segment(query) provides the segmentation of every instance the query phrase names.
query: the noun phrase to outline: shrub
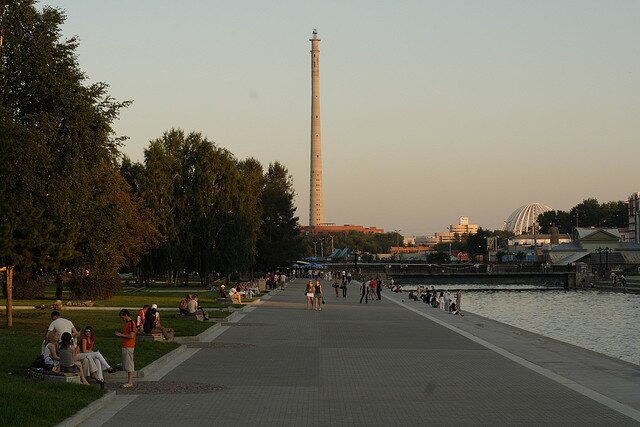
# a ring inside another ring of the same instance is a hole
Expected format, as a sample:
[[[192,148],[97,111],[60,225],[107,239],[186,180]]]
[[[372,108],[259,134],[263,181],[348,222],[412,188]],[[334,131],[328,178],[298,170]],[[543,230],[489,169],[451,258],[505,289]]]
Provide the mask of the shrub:
[[[112,276],[88,275],[90,276],[74,276],[67,282],[67,286],[73,299],[94,300],[109,299],[122,289],[122,283],[119,278]]]
[[[13,297],[17,299],[29,299],[44,298],[44,295],[47,284],[41,277],[30,272],[15,272],[13,280]]]

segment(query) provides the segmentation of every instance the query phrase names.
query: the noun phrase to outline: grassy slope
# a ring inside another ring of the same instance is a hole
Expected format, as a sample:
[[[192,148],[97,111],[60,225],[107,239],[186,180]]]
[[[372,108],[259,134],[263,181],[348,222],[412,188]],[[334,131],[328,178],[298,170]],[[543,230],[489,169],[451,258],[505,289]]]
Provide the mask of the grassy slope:
[[[50,311],[16,311],[14,315],[14,327],[9,329],[4,326],[0,328],[0,425],[55,425],[76,412],[103,394],[95,385],[90,387],[77,385],[52,383],[26,378],[25,373],[39,352],[44,333],[50,322]],[[63,312],[63,316],[69,319],[79,328],[84,328],[87,324],[93,326],[96,337],[95,347],[102,352],[108,362],[118,369],[120,362],[120,339],[113,334],[122,329],[122,322],[115,312],[77,310]],[[179,344],[145,341],[136,344],[135,357],[136,369],[140,369],[159,357],[176,348]],[[168,314],[163,314],[162,319],[163,326],[174,328],[176,336],[198,335],[213,324]],[[224,311],[214,313],[223,317],[230,313]]]

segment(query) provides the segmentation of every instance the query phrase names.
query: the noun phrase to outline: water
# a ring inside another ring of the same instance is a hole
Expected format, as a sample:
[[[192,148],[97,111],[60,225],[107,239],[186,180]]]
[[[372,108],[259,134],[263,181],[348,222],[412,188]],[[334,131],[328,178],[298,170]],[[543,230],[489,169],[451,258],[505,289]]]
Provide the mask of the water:
[[[436,287],[436,289],[448,289],[452,296],[457,288],[463,291],[462,311],[475,313],[516,327],[636,364],[640,364],[640,327],[640,295],[584,290],[538,290],[535,286],[509,285],[495,286],[495,290],[464,291],[474,289],[486,289],[488,285],[452,285]]]

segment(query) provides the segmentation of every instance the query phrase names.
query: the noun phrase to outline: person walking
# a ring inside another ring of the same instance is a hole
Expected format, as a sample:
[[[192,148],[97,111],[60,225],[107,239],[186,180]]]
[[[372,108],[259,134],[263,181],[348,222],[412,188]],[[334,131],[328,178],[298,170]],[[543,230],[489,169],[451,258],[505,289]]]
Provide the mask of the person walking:
[[[323,302],[323,291],[322,286],[320,282],[320,280],[316,280],[315,286],[314,289],[314,299],[316,307],[316,310],[321,310],[321,305]]]
[[[341,290],[342,288],[342,297],[345,298],[346,298],[347,294],[347,283],[346,279],[342,279]]]
[[[366,282],[362,283],[361,288],[362,294],[361,292],[361,297],[359,303],[361,304],[364,297],[365,301],[365,304],[368,304],[368,295],[369,281]]]
[[[122,333],[120,332],[115,332],[115,335],[122,338],[121,345],[121,361],[123,370],[127,372],[127,382],[121,386],[124,388],[130,388],[134,386],[133,381],[133,374],[135,370],[134,361],[134,351],[136,340],[136,330],[135,325],[127,309],[121,309],[118,316],[123,320],[124,324]]]
[[[376,279],[377,285],[376,289],[377,295],[377,299],[380,300],[381,300],[382,281],[379,276]]]
[[[309,279],[306,289],[307,306],[307,310],[308,309],[314,310],[314,289],[313,282]]]

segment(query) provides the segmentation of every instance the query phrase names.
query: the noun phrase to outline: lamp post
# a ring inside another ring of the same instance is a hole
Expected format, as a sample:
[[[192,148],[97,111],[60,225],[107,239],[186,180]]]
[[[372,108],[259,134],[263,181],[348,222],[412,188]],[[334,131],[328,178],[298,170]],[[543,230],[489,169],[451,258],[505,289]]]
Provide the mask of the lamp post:
[[[609,249],[611,248],[605,247],[604,251],[605,255],[605,271],[607,271],[609,267],[608,266],[608,254],[613,250]]]
[[[320,239],[321,255],[321,257],[324,257],[323,243],[324,239]]]
[[[600,276],[603,276],[602,271],[602,255],[603,249],[600,247],[599,247],[595,250],[599,255],[599,262],[598,269]]]
[[[313,242],[314,248],[314,258],[317,258],[317,241],[315,241]]]
[[[329,235],[329,237],[331,240],[331,251],[332,255],[334,251],[334,240],[333,240],[335,236],[333,235]]]

